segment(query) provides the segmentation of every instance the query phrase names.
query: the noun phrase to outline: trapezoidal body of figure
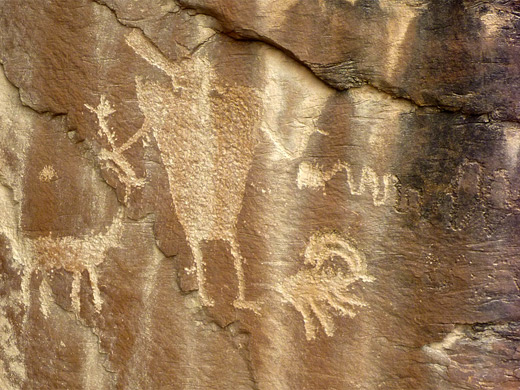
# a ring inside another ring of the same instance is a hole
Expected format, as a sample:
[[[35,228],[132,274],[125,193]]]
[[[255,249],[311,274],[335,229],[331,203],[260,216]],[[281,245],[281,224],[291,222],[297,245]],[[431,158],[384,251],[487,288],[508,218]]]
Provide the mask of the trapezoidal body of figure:
[[[245,282],[242,257],[237,240],[236,224],[241,208],[247,175],[252,163],[257,129],[260,122],[260,101],[253,89],[243,86],[217,83],[209,62],[199,56],[173,63],[168,60],[149,42],[139,33],[134,31],[127,36],[127,43],[146,61],[166,73],[171,79],[171,85],[165,85],[135,77],[139,105],[145,117],[143,124],[146,132],[150,128],[154,134],[168,178],[170,192],[177,215],[186,235],[194,260],[201,305],[210,306],[215,304],[206,289],[205,265],[200,245],[207,240],[223,240],[229,244],[238,280],[238,295],[234,303],[235,308],[258,311],[258,304],[245,300]]]

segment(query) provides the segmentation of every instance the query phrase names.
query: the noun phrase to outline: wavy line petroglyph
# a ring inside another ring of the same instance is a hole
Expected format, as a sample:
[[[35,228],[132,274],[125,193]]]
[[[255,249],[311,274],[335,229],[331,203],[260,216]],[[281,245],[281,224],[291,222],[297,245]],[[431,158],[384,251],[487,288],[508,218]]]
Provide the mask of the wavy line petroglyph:
[[[292,304],[303,317],[307,340],[314,339],[318,330],[314,316],[323,328],[327,336],[333,336],[335,329],[332,310],[343,317],[355,317],[357,308],[365,307],[366,303],[352,295],[351,285],[357,281],[370,282],[374,280],[367,272],[365,257],[344,234],[334,231],[322,231],[314,234],[310,239],[304,254],[304,264],[308,267],[281,282],[276,288],[282,295],[285,302]]]
[[[88,110],[95,114],[99,125],[98,135],[108,143],[108,148],[102,147],[98,155],[105,168],[114,171],[120,181],[125,187],[124,203],[127,203],[130,194],[133,188],[142,188],[146,182],[145,178],[139,178],[132,166],[124,155],[124,153],[140,140],[145,144],[148,137],[150,129],[144,126],[133,135],[125,142],[118,146],[115,132],[109,129],[108,119],[115,111],[105,96],[101,95],[99,104],[95,108],[87,104],[84,105]]]
[[[359,196],[369,192],[372,196],[373,204],[376,206],[389,205],[395,203],[397,194],[395,185],[398,181],[396,176],[389,174],[378,176],[371,167],[364,166],[361,171],[360,178],[357,185],[355,181],[351,166],[345,162],[338,162],[330,169],[326,171],[317,164],[305,161],[300,164],[297,179],[297,183],[299,190],[307,187],[313,189],[320,189],[324,190],[326,183],[340,171],[346,171],[347,181],[351,195]]]
[[[230,245],[238,281],[238,295],[234,303],[235,307],[258,311],[258,305],[245,299],[245,282],[242,257],[236,235],[236,224],[244,193],[247,175],[252,163],[256,139],[255,132],[259,124],[261,100],[253,89],[237,85],[223,85],[217,83],[210,63],[199,55],[176,63],[170,63],[149,41],[135,30],[127,36],[127,43],[146,61],[164,72],[171,78],[172,84],[167,86],[136,77],[135,81],[139,105],[145,117],[143,128],[152,128],[168,177],[171,196],[179,219],[184,229],[194,259],[200,299],[203,305],[211,306],[215,303],[206,291],[205,266],[200,244],[205,240],[224,240]]]

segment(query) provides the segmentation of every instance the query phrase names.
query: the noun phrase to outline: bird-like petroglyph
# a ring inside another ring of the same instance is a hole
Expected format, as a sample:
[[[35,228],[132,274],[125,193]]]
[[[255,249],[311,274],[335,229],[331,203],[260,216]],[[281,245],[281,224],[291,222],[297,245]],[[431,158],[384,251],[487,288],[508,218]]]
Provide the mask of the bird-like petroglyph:
[[[218,83],[209,62],[199,55],[174,63],[169,61],[149,42],[135,30],[127,36],[127,43],[146,61],[164,72],[172,80],[169,86],[136,77],[135,81],[139,105],[145,117],[143,129],[152,129],[168,177],[171,196],[178,217],[184,229],[194,260],[200,298],[203,305],[210,306],[215,303],[206,291],[205,267],[201,246],[202,241],[219,239],[228,242],[233,258],[238,281],[238,295],[234,303],[235,307],[258,310],[258,305],[245,299],[245,281],[242,257],[236,235],[236,224],[244,194],[247,175],[252,163],[256,139],[256,133],[260,120],[260,99],[253,89],[243,86]]]
[[[326,183],[340,171],[346,171],[347,182],[351,195],[359,196],[370,192],[374,206],[390,205],[389,204],[395,203],[397,194],[395,186],[398,180],[394,175],[386,174],[380,176],[370,167],[364,166],[361,171],[360,178],[357,184],[351,166],[345,162],[338,162],[330,169],[325,171],[319,165],[306,161],[300,162],[297,180],[298,188],[302,189],[306,187],[313,189],[320,189],[324,190]]]
[[[293,305],[303,317],[307,340],[315,339],[318,328],[315,317],[323,328],[327,336],[333,336],[335,329],[333,318],[333,311],[344,317],[353,317],[357,314],[356,309],[366,306],[366,303],[354,296],[351,289],[352,285],[356,282],[370,282],[374,280],[367,272],[366,261],[363,253],[358,250],[350,239],[344,234],[332,230],[315,233],[310,239],[304,253],[304,265],[307,267],[281,282],[277,287],[277,291],[282,294],[284,301]]]
[[[109,128],[108,119],[115,111],[106,97],[102,95],[99,103],[95,108],[85,103],[85,107],[90,111],[95,114],[98,122],[99,128],[97,133],[100,138],[101,149],[98,155],[102,164],[106,169],[114,171],[118,178],[125,188],[124,201],[126,204],[133,188],[142,188],[146,182],[145,178],[138,177],[133,167],[125,156],[125,153],[139,141],[145,143],[149,135],[150,129],[144,126],[142,127],[126,141],[118,145],[117,137],[114,131]]]

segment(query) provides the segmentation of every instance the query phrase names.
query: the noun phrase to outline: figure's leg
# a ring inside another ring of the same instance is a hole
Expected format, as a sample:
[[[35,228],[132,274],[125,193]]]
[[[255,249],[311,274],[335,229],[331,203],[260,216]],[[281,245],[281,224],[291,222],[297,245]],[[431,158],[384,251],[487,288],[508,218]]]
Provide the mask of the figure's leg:
[[[197,281],[200,300],[203,306],[214,306],[214,302],[207,294],[205,287],[206,279],[205,280],[204,266],[202,252],[200,248],[199,242],[190,243],[190,244],[196,268]]]
[[[257,314],[260,314],[260,308],[259,304],[253,301],[246,301],[245,296],[245,279],[243,267],[243,259],[240,253],[239,249],[238,244],[235,239],[232,239],[230,243],[231,249],[231,253],[233,257],[234,261],[234,266],[236,271],[238,282],[238,294],[237,298],[234,302],[235,308],[240,309],[248,309],[253,311]]]
[[[97,272],[94,266],[90,266],[88,267],[89,277],[93,294],[93,300],[95,308],[99,314],[102,308],[102,301],[98,283],[98,279]]]
[[[71,303],[73,310],[78,317],[80,316],[80,311],[81,307],[80,302],[80,293],[81,277],[81,273],[77,271],[73,272],[73,277],[71,293],[70,292]]]
[[[39,288],[39,295],[40,309],[44,317],[48,319],[50,312],[49,303],[52,298],[52,292],[51,288],[48,283],[45,272],[42,272],[42,279]]]

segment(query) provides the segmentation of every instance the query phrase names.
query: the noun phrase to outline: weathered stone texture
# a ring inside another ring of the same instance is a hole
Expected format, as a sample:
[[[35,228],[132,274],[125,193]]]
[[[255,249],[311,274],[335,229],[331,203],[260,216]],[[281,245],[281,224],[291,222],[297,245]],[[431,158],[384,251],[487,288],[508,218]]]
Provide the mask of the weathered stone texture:
[[[3,0],[0,13],[0,389],[476,389],[517,390],[520,386],[520,177],[518,155],[520,151],[520,7],[515,1],[353,0],[203,0]]]

